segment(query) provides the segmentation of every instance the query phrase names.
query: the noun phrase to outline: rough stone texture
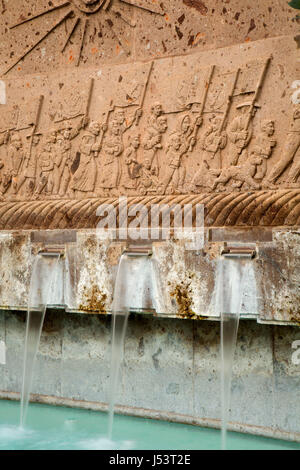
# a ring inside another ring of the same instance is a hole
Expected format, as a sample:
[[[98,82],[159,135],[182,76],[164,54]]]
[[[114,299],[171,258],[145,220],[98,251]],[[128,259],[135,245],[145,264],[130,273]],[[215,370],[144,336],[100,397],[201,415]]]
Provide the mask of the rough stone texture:
[[[81,64],[89,65],[94,64],[101,65],[106,63],[131,62],[140,58],[144,60],[152,57],[184,54],[205,49],[209,49],[271,37],[298,33],[298,24],[292,21],[295,15],[284,0],[276,2],[266,0],[254,6],[249,0],[221,1],[217,3],[213,0],[200,1],[166,0],[163,3],[165,16],[155,15],[115,0],[114,6],[121,10],[136,27],[131,27],[111,13],[110,17],[114,23],[114,29],[121,40],[128,41],[129,57],[113,35],[112,28],[105,20],[103,10],[91,15],[89,28],[84,46]],[[77,16],[83,16],[73,3],[60,10],[56,10],[14,29],[8,27],[65,2],[55,2],[50,6],[46,0],[41,0],[38,4],[33,0],[19,0],[14,2],[3,0],[3,7],[0,19],[1,43],[7,45],[1,51],[1,62],[4,66],[12,61],[17,56],[16,44],[31,45],[41,37],[43,33],[72,8]],[[75,66],[83,25],[79,26],[66,50],[61,54],[61,50],[75,19],[69,19],[33,50],[19,67],[14,69],[12,73],[17,76],[33,72],[40,73],[52,67],[58,69]],[[149,8],[149,2],[143,1],[144,5]],[[152,7],[156,2],[151,2]]]
[[[183,321],[135,315],[130,317],[126,337],[117,404],[125,406],[134,413],[134,409],[144,409],[144,415],[154,410],[161,412],[161,416],[174,413],[183,420],[187,417],[201,418],[208,423],[217,423],[220,416],[220,325],[216,322]],[[300,440],[299,407],[300,366],[292,363],[292,343],[300,338],[299,327],[281,327],[269,325],[260,325],[248,320],[240,323],[233,373],[230,421],[241,429],[252,430],[261,434],[273,433],[280,437],[289,432],[289,437]],[[55,404],[62,397],[87,402],[107,403],[110,360],[110,320],[106,317],[94,315],[62,314],[61,312],[49,311],[46,316],[35,372],[32,392],[41,395],[52,395]],[[0,321],[4,328],[7,350],[7,365],[0,365],[0,392],[19,392],[21,387],[25,315],[1,311]]]
[[[247,290],[244,294],[241,312],[242,316],[254,316],[260,322],[279,322],[299,324],[299,230],[278,230],[253,232],[248,229],[241,231],[221,229],[204,232],[204,247],[199,250],[189,250],[190,239],[158,241],[152,243],[152,256],[149,260],[149,269],[143,271],[145,279],[131,280],[130,307],[133,310],[156,311],[158,315],[165,314],[179,318],[185,318],[220,317],[215,305],[218,274],[218,264],[222,251],[227,245],[232,247],[247,246],[256,250],[257,256],[251,263],[251,268],[247,276]],[[0,253],[3,267],[0,272],[0,308],[27,309],[30,280],[34,258],[38,251],[61,239],[58,247],[66,254],[60,260],[60,274],[48,300],[48,305],[65,307],[69,311],[105,314],[111,312],[114,286],[118,261],[128,242],[103,237],[101,232],[89,230],[82,230],[72,234],[72,241],[68,241],[69,233],[59,232],[2,232],[0,240]],[[49,280],[42,277],[39,281],[41,290],[46,290]],[[151,258],[155,264],[153,290],[151,286]]]
[[[32,20],[38,29],[30,29],[28,19],[38,13],[35,9],[20,3],[13,11],[7,6],[5,13],[7,24],[23,23],[7,31],[5,43],[22,30],[29,44],[37,37],[43,50],[43,30],[39,31],[38,24],[48,29],[72,9],[81,21],[70,40],[75,46],[71,54],[73,65],[67,66],[61,62],[61,52],[50,47],[45,54],[52,62],[37,61],[29,70],[15,57],[22,52],[22,42],[16,40],[4,50],[3,55],[12,47],[6,69],[2,70],[0,121],[0,199],[0,229],[63,228],[94,228],[104,215],[97,211],[98,205],[108,203],[117,206],[117,196],[131,196],[131,206],[136,202],[167,204],[203,203],[205,207],[205,222],[207,226],[270,226],[299,226],[299,168],[298,158],[300,126],[297,50],[293,35],[294,23],[281,12],[281,19],[285,24],[278,38],[275,23],[263,19],[284,5],[267,6],[255,11],[247,4],[238,11],[234,4],[213,8],[203,2],[168,2],[162,6],[158,3],[110,1],[106,9],[100,0],[94,3],[95,13],[86,16],[84,2],[72,0],[59,9],[50,4],[51,12]],[[109,59],[98,65],[97,48],[93,43],[95,35],[99,40],[99,16],[119,38],[120,47],[133,51],[132,59],[114,61],[114,56],[108,44]],[[59,41],[68,38],[75,18],[68,18],[44,40],[52,42],[57,32],[56,48],[62,47]],[[187,33],[194,50],[177,47],[176,41],[185,41]],[[211,38],[205,40],[206,32],[192,32],[195,25],[201,29],[200,17]],[[126,24],[115,10],[119,8],[130,11]],[[158,39],[148,40],[146,32],[159,30]],[[31,61],[37,51],[33,49],[24,57],[24,64]],[[86,61],[86,45],[95,51],[93,58]],[[124,25],[135,31],[127,37]],[[273,34],[261,31],[271,25]],[[117,15],[116,23],[106,15]],[[139,37],[141,25],[146,37]],[[133,29],[128,25],[132,20],[137,24]],[[149,52],[140,53],[144,45]],[[236,36],[229,33],[233,28]]]

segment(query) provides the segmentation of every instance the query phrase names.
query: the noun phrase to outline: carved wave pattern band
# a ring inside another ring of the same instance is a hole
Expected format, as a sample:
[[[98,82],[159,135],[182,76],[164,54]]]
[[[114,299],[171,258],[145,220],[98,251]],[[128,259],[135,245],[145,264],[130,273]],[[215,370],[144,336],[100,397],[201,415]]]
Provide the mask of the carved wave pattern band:
[[[141,203],[150,211],[151,205],[170,205],[178,204],[182,207],[187,204],[191,204],[193,209],[199,204],[203,204],[205,208],[205,227],[211,227],[234,226],[238,227],[269,226],[275,227],[284,226],[300,226],[300,190],[296,190],[260,191],[221,193],[214,194],[210,193],[196,195],[129,197],[127,201],[128,207]],[[97,208],[102,204],[112,204],[118,212],[119,198],[91,198],[82,200],[56,200],[21,202],[0,202],[0,224],[1,230],[8,230],[21,229],[25,230],[44,229],[91,229],[96,228],[100,218],[97,214]]]

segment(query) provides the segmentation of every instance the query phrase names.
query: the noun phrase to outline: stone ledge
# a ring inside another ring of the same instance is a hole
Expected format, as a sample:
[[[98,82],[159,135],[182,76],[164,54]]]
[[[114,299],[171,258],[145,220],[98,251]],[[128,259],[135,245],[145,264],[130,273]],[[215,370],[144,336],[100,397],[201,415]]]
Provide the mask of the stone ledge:
[[[295,227],[300,225],[300,189],[294,190],[276,190],[210,193],[204,193],[191,195],[149,196],[131,197],[127,198],[128,207],[138,204],[142,204],[149,210],[153,204],[163,205],[164,204],[170,205],[178,204],[182,207],[186,204],[192,204],[193,212],[197,204],[203,204],[205,208],[205,227]],[[100,220],[96,213],[98,207],[102,204],[109,204],[116,208],[117,218],[119,198],[91,198],[81,200],[57,199],[52,199],[41,201],[13,201],[0,203],[0,224],[1,230],[10,230],[21,229],[25,230],[62,229],[95,229]]]

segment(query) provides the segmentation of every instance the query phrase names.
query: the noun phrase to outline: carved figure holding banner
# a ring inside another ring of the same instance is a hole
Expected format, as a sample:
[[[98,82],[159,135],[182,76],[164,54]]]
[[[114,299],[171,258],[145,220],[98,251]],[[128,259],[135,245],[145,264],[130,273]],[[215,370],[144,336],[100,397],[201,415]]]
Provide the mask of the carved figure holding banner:
[[[203,163],[206,170],[215,169],[220,169],[222,165],[221,156],[221,150],[224,149],[227,143],[227,135],[225,131],[220,130],[222,122],[222,119],[214,115],[209,118],[210,124],[209,128],[204,134],[202,141],[203,157]]]
[[[18,181],[24,158],[24,154],[23,145],[20,135],[16,133],[11,136],[10,142],[11,142],[8,148],[8,159],[11,170],[12,180],[12,186],[13,194],[17,194],[18,188]]]
[[[117,188],[119,185],[121,177],[121,167],[120,156],[124,150],[122,139],[122,132],[120,126],[120,122],[116,120],[113,120],[107,135],[104,137],[103,146],[103,159],[101,162],[101,166],[100,187],[107,191]]]
[[[189,114],[185,114],[179,121],[178,125],[177,132],[181,139],[181,153],[182,155],[180,168],[179,173],[178,189],[182,194],[184,191],[184,185],[186,174],[185,159],[188,155],[188,153],[193,151],[194,147],[196,144],[196,134],[198,129],[202,124],[202,117],[200,116],[197,117],[194,124],[192,126],[191,118]]]
[[[249,110],[252,104],[251,102],[245,102],[236,106],[236,109],[239,110],[239,115],[235,117],[227,129],[227,132],[230,144],[227,152],[227,156],[225,166],[233,166],[238,164],[239,160],[246,161],[247,157],[247,151],[246,149],[249,144],[252,137],[253,131],[252,126],[250,121],[249,123]],[[254,117],[258,108],[260,108],[259,104],[255,103],[252,112],[251,117]]]
[[[151,167],[154,175],[158,176],[160,171],[160,163],[158,159],[157,152],[160,149],[162,149],[162,138],[163,134],[167,131],[168,125],[166,116],[159,116],[157,119],[156,126],[150,126],[146,129],[145,134],[144,145],[144,160],[149,159],[151,163]]]
[[[66,195],[71,178],[71,168],[73,160],[72,149],[72,145],[71,140],[75,138],[79,133],[84,126],[86,122],[86,118],[82,118],[77,126],[73,126],[70,121],[66,121],[62,127],[60,133],[62,139],[61,144],[59,150],[59,161],[60,163],[59,167],[58,182],[56,182],[56,190],[61,198]]]
[[[267,170],[267,161],[270,157],[272,153],[273,149],[276,145],[276,141],[273,137],[275,129],[273,120],[264,120],[261,125],[261,131],[258,135],[255,140],[255,144],[252,150],[252,154],[262,158],[262,163],[257,167],[257,171],[254,177],[256,179],[261,180],[265,177]]]
[[[141,166],[137,160],[137,151],[140,145],[140,135],[138,134],[130,137],[129,140],[129,145],[126,149],[124,153],[124,160],[126,167],[124,174],[124,177],[122,186],[126,189],[137,189],[137,181],[140,176],[140,172]]]
[[[25,154],[23,169],[18,181],[18,186],[17,191],[19,192],[23,184],[25,184],[25,193],[26,197],[30,197],[33,194],[36,183],[37,166],[38,158],[38,146],[40,142],[41,133],[37,133],[33,135],[32,134],[26,136],[27,139],[31,139],[28,150]]]
[[[72,178],[70,185],[71,190],[75,191],[76,196],[80,196],[83,194],[86,196],[93,196],[97,175],[97,167],[95,159],[96,159],[100,150],[100,145],[97,141],[97,137],[100,132],[100,127],[97,121],[90,122],[90,124],[86,132],[82,137],[79,149],[80,153],[80,158],[79,165]]]
[[[54,182],[53,179],[53,174],[55,154],[54,149],[54,136],[56,140],[56,138],[53,132],[46,136],[46,139],[41,153],[39,156],[38,166],[39,170],[38,179],[38,183],[35,192],[34,197],[38,198],[40,194],[44,192],[48,195],[52,195]]]
[[[181,136],[179,133],[173,133],[170,137],[166,153],[168,161],[168,166],[165,173],[163,184],[163,194],[165,194],[170,184],[172,186],[171,193],[176,193],[180,192],[179,183],[182,179],[182,171],[181,162],[182,154],[181,143],[182,145]]]
[[[300,145],[300,110],[298,107],[293,113],[292,119],[289,130],[287,134],[284,146],[282,152],[282,157],[278,163],[275,166],[268,177],[266,183],[268,187],[273,188],[276,181],[291,163],[293,163],[288,173],[287,182],[292,183],[296,182],[298,176],[300,171],[300,165],[299,160],[295,162]]]
[[[140,178],[139,179],[138,186],[138,190],[141,195],[160,193],[160,189],[159,182],[158,178],[153,174],[153,170],[151,168],[151,162],[149,159],[145,159],[142,165]]]

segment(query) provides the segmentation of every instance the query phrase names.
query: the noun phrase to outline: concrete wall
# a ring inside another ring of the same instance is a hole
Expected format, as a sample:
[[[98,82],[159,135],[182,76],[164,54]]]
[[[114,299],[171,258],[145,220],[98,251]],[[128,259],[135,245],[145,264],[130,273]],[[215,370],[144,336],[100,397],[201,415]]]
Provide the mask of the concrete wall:
[[[221,228],[205,230],[205,243],[203,249],[197,251],[186,248],[190,241],[180,240],[154,241],[151,247],[156,268],[156,279],[161,291],[156,302],[144,303],[138,293],[149,287],[148,277],[135,276],[141,283],[138,288],[135,280],[135,295],[130,294],[132,303],[128,306],[133,310],[152,307],[159,313],[179,318],[214,318],[220,316],[215,307],[214,298],[217,281],[217,267],[220,254],[226,243],[230,246],[248,246],[257,251],[257,257],[252,261],[253,267],[247,278],[247,295],[243,297],[242,315],[258,317],[259,322],[296,325],[300,324],[300,270],[299,229],[233,229]],[[46,246],[60,246],[66,255],[61,260],[61,270],[48,305],[65,307],[68,312],[97,313],[109,313],[111,309],[115,278],[120,257],[128,242],[101,238],[97,230],[50,231],[2,231],[0,235],[0,309],[26,310],[33,264],[37,252]],[[49,280],[46,275],[40,279],[42,285],[47,288]],[[253,298],[257,299],[257,305],[253,309]]]
[[[120,390],[117,401],[119,412],[219,427],[220,409],[220,357],[219,352],[220,322],[157,318],[149,315],[135,315],[130,318],[126,338],[124,363],[122,368]],[[234,368],[231,413],[231,429],[291,439],[300,440],[300,366],[292,363],[292,343],[300,338],[299,327],[287,326],[261,325],[252,320],[242,320],[240,326]],[[34,376],[33,391],[35,400],[52,403],[100,409],[106,409],[110,363],[110,317],[105,315],[89,315],[65,313],[57,310],[47,312]],[[0,365],[0,397],[18,398],[17,392],[21,389],[23,350],[26,313],[2,311],[0,315],[0,339],[6,342],[6,365]]]

